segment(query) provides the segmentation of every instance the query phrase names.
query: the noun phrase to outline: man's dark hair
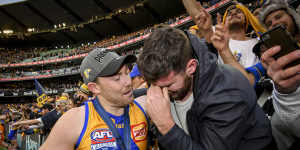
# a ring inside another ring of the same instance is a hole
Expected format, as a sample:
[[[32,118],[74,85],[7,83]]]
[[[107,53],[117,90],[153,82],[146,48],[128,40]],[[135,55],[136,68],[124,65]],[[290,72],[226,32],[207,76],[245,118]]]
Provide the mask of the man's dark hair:
[[[187,63],[192,57],[192,51],[191,46],[187,37],[183,31],[167,26],[169,27],[163,26],[165,27],[157,28],[145,41],[143,50],[140,55],[137,63],[139,69],[141,73],[145,78],[148,83],[154,82],[160,78],[168,75],[172,71],[179,73],[185,69]]]

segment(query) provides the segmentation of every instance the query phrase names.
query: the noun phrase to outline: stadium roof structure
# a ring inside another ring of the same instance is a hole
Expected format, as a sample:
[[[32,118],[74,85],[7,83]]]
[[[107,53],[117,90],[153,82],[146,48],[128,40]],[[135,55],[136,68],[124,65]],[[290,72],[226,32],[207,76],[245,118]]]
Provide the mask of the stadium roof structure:
[[[73,44],[90,41],[98,41],[112,35],[124,34],[136,31],[158,23],[164,22],[168,19],[179,15],[185,12],[185,10],[180,0],[83,0],[22,0],[18,2],[9,0],[4,0],[12,3],[0,4],[0,47],[7,47],[41,46],[49,46],[55,44]],[[50,32],[40,32],[47,30]]]

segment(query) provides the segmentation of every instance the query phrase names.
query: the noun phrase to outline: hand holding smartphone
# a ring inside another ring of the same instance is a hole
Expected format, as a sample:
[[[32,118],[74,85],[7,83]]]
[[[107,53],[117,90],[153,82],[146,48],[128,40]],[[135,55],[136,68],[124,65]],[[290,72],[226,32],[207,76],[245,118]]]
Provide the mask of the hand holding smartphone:
[[[287,32],[285,27],[281,25],[279,25],[269,30],[263,34],[262,33],[261,40],[264,46],[266,46],[268,49],[278,45],[282,48],[281,49],[277,54],[273,56],[275,59],[279,59],[278,58],[288,54],[293,51],[298,50],[299,50],[299,46],[298,45],[294,40],[292,36]],[[287,68],[300,64],[300,60],[297,60],[285,66],[285,68]]]

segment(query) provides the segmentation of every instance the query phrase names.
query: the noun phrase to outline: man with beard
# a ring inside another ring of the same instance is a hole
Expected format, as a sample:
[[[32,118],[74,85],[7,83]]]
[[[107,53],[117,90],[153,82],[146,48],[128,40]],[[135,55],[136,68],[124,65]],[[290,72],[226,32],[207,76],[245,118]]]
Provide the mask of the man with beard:
[[[111,51],[98,48],[94,48],[84,59],[81,64],[80,69],[81,75],[88,88],[95,96],[93,100],[85,102],[83,106],[74,108],[64,114],[55,125],[47,139],[40,149],[43,150],[49,149],[66,150],[76,149],[81,150],[115,149],[113,150],[145,150],[148,144],[147,133],[148,121],[143,109],[133,98],[131,80],[129,74],[128,64],[133,63],[137,58],[133,55],[120,56],[116,53]]]
[[[195,36],[177,29],[169,27],[162,27],[155,30],[144,42],[144,48],[139,57],[137,63],[141,73],[151,85],[147,92],[146,109],[147,113],[156,126],[160,134],[158,139],[163,148],[172,150],[193,149],[204,150],[208,149],[213,150],[258,150],[267,149],[270,144],[272,138],[270,125],[261,108],[257,105],[255,93],[246,78],[237,70],[227,65],[218,65],[216,56],[209,51],[204,41],[201,41]]]

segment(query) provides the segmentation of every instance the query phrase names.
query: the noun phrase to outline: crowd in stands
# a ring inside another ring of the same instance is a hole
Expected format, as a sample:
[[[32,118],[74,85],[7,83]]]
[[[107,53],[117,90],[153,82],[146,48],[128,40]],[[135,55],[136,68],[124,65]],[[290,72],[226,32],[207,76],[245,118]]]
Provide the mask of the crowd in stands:
[[[29,104],[0,104],[0,121],[1,137],[5,137],[0,140],[0,147],[5,147],[9,149],[21,149],[18,140],[19,135],[23,141],[26,138],[22,138],[25,135],[39,134],[46,137],[57,120],[62,114],[71,108],[77,106],[74,102],[73,94],[61,93],[53,96],[49,96],[47,100],[43,106],[39,106],[38,103],[34,102]]]
[[[4,57],[0,60],[0,64],[9,64],[18,63],[25,62],[23,63],[41,61],[46,60],[72,56],[89,52],[90,51],[94,48],[97,47],[103,47],[103,48],[111,46],[122,43],[129,40],[142,36],[146,34],[150,33],[153,27],[147,27],[149,28],[142,29],[128,34],[116,36],[113,36],[105,39],[98,42],[83,44],[75,48],[70,48],[70,46],[60,47],[62,48],[55,47],[55,49],[47,48],[38,48],[22,50],[23,49],[1,49],[0,51],[0,55]],[[185,14],[174,18],[172,18],[165,22],[165,24],[171,24],[176,22],[185,17],[187,16]]]
[[[43,141],[47,137],[52,128],[61,115],[70,109],[76,107],[81,106],[83,102],[88,100],[91,95],[85,85],[81,81],[77,82],[76,80],[68,80],[65,82],[55,79],[56,82],[52,82],[45,84],[44,82],[40,82],[45,85],[45,90],[48,91],[53,89],[58,90],[59,88],[64,89],[71,88],[75,88],[75,90],[70,92],[63,92],[59,91],[54,94],[47,94],[47,98],[43,98],[43,102],[39,103],[35,97],[32,103],[18,104],[0,104],[0,148],[6,147],[9,150],[16,150],[25,148],[25,144],[19,141],[26,141],[25,135],[39,135],[43,136]],[[26,87],[31,86],[29,85],[25,85]]]
[[[10,78],[27,77],[31,76],[48,75],[54,75],[54,76],[70,74],[74,74],[78,73],[79,69],[79,65],[72,63],[67,63],[61,64],[63,63],[59,63],[57,64],[53,64],[46,67],[38,68],[38,70],[33,68],[2,68],[0,72],[1,72],[0,78]]]
[[[59,63],[51,65],[49,65],[46,67],[42,67],[42,68],[38,70],[31,68],[4,68],[0,69],[1,75],[0,73],[0,78],[10,78],[27,77],[31,76],[48,75],[55,75],[55,76],[59,75],[74,74],[79,73],[79,65],[75,64],[70,62],[71,63]],[[125,50],[124,52],[120,52],[122,53],[122,55],[128,54],[132,54],[137,55],[142,49],[143,48],[139,48],[137,49],[133,49]]]
[[[25,62],[23,63],[30,62],[42,61],[44,60],[60,58],[76,55],[84,53],[86,53],[87,52],[83,49],[77,49],[65,48],[49,50],[48,48],[33,48],[35,49],[22,50],[18,49],[8,50],[3,50],[5,49],[0,50],[0,55],[4,58],[0,60],[0,64],[9,64],[18,63]]]
[[[65,80],[57,79],[51,79],[50,78],[51,82],[40,80],[42,81],[40,81],[44,88],[46,92],[51,94],[54,93],[58,93],[65,90],[75,91],[78,89],[78,85],[79,85],[82,83],[75,80],[63,79]],[[35,89],[34,84],[25,84],[22,82],[17,82],[12,85],[8,85],[5,87],[1,87],[0,89],[0,93],[10,93],[29,92],[33,92],[32,96],[33,94],[34,96]],[[74,90],[71,90],[72,89]]]
[[[137,55],[143,50],[143,47],[139,47],[141,48],[134,49],[130,49],[120,52],[121,55],[126,55],[130,54]]]

